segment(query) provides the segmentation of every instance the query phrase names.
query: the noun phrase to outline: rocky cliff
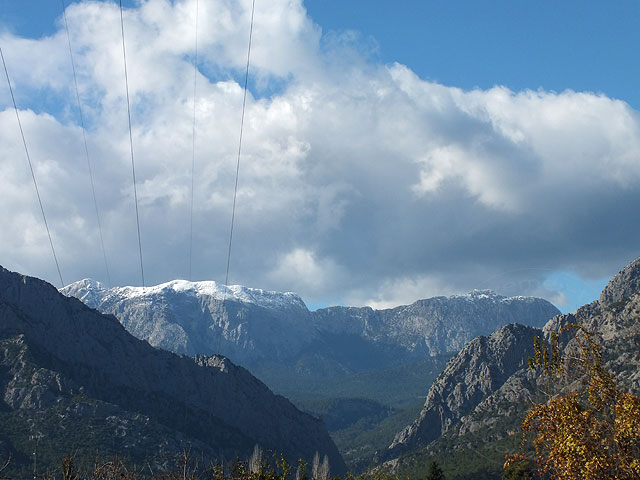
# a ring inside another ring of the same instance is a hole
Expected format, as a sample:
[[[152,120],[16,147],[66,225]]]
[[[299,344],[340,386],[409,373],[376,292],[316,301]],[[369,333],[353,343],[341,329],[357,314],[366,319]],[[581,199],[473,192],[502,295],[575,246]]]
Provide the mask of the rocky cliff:
[[[236,286],[225,287],[214,282],[191,282],[176,280],[152,287],[117,287],[108,289],[98,282],[87,279],[70,285],[60,291],[66,295],[78,298],[91,307],[108,314],[114,314],[128,331],[138,338],[146,340],[152,345],[166,350],[187,355],[222,353],[236,362],[249,366],[263,359],[288,359],[300,352],[314,334],[309,321],[309,312],[305,304],[297,295]]]
[[[478,337],[467,344],[456,356],[452,358],[430,388],[425,404],[418,419],[397,434],[389,449],[392,456],[428,443],[436,439],[446,432],[466,415],[471,412],[487,397],[502,387],[514,373],[526,366],[528,357],[532,355],[532,339],[534,335],[542,336],[542,330],[517,324],[511,324],[501,328],[491,335]]]
[[[420,300],[410,305],[383,310],[374,310],[370,308],[334,307],[319,310],[313,313],[313,322],[318,331],[342,335],[349,334],[357,336],[376,344],[399,347],[416,356],[435,355],[459,351],[470,340],[480,335],[486,335],[505,325],[515,322],[529,326],[540,327],[549,319],[560,312],[551,304],[543,299],[519,296],[515,297],[504,297],[493,292],[485,290],[476,290],[468,294]]]
[[[177,280],[151,288],[121,287],[108,289],[89,279],[70,285],[61,291],[65,294],[76,297],[102,312],[114,314],[129,332],[153,345],[172,351],[191,355],[222,352],[236,362],[252,369],[260,369],[266,363],[283,365],[309,375],[326,375],[389,367],[459,350],[466,342],[479,335],[487,334],[504,325],[516,321],[525,325],[540,326],[559,311],[546,300],[526,297],[503,297],[488,291],[475,291],[470,294],[421,300],[411,305],[384,310],[374,310],[370,308],[333,307],[310,312],[296,294],[272,292],[238,286],[223,287],[212,282],[189,282]]]
[[[298,458],[311,459],[316,451],[328,455],[334,472],[344,473],[345,465],[321,422],[295,408],[289,401],[273,393],[245,369],[220,356],[198,356],[194,359],[157,349],[129,334],[114,317],[97,312],[76,299],[63,296],[54,287],[40,280],[10,272],[0,267],[0,420],[4,443],[8,442],[19,460],[30,446],[28,438],[43,437],[40,448],[58,449],[60,455],[74,448],[81,450],[88,446],[140,458],[170,456],[191,445],[208,458],[249,454],[255,443],[282,453],[294,461]]]
[[[526,364],[528,357],[532,356],[532,338],[537,335],[549,341],[552,332],[560,332],[562,354],[576,348],[576,330],[561,331],[566,324],[579,324],[602,340],[605,366],[615,377],[619,385],[631,393],[640,395],[640,257],[616,274],[604,289],[598,300],[582,307],[572,314],[558,315],[549,320],[541,330],[515,325],[510,325],[500,329],[490,336],[476,338],[464,347],[461,352],[450,360],[444,371],[432,385],[420,417],[398,434],[383,458],[393,458],[408,451],[433,445],[443,435],[447,436],[447,451],[458,451],[477,446],[469,440],[473,434],[486,443],[515,435],[532,400],[544,401],[545,378],[528,369]],[[566,389],[576,388],[575,382],[562,387]]]

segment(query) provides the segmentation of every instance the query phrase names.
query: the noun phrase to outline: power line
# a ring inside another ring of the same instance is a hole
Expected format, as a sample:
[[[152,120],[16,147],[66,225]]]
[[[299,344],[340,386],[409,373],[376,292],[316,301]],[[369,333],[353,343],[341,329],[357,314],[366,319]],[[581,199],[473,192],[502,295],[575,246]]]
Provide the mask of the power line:
[[[234,191],[231,222],[229,238],[228,251],[225,279],[225,288],[221,308],[221,313],[224,313],[224,306],[229,288],[228,283],[234,224],[237,193],[243,134],[244,121],[246,106],[246,101],[248,86],[248,79],[252,38],[254,20],[255,4],[255,0],[252,0],[252,6],[249,37],[247,59],[245,72],[243,100],[240,127],[238,150],[236,168],[236,173]],[[218,343],[218,352],[220,355],[222,332],[221,330]]]
[[[231,221],[228,250],[228,254],[225,279],[225,285],[228,285],[228,281],[230,264],[231,253],[235,216],[237,194],[241,154],[244,122],[248,84],[249,68],[254,18],[255,4],[255,0],[252,0],[252,6],[250,28],[249,37],[247,58],[244,83],[244,89],[242,109],[240,128],[235,181]]]
[[[122,0],[120,0],[120,11],[122,42],[124,69],[125,82],[127,106],[130,147],[134,195],[137,230],[142,284],[143,290],[145,287],[144,271],[143,262],[142,245],[141,238],[138,202],[136,180],[132,132],[129,91],[125,43],[125,39]]]
[[[10,80],[7,68],[1,46],[0,48],[0,57],[1,57],[14,108],[21,135],[33,182],[44,222],[55,263],[62,287],[63,289],[65,285],[61,272],[46,217],[38,187],[34,171],[27,146],[22,125],[20,119],[18,110]]]
[[[192,280],[192,261],[193,239],[193,215],[194,193],[194,181],[195,159],[196,127],[196,104],[197,72],[198,50],[198,0],[196,0],[195,29],[195,52],[194,65],[193,88],[193,112],[192,135],[192,148],[191,183],[191,194],[190,217],[190,233],[189,256],[189,280]]]
[[[66,6],[64,0],[61,0],[65,28],[67,37],[71,64],[78,108],[83,137],[84,147],[88,170],[92,193],[100,239],[107,278],[109,287],[111,286],[111,279],[108,265],[107,258],[98,206],[92,170],[87,143],[83,113],[80,98],[74,59],[72,50],[71,41],[66,14]]]

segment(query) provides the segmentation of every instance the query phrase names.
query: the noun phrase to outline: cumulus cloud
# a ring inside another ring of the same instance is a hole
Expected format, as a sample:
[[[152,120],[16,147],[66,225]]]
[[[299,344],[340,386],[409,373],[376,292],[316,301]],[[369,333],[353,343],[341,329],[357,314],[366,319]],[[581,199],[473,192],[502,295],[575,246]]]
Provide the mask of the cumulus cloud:
[[[271,279],[275,284],[290,285],[297,285],[299,290],[306,291],[313,291],[317,295],[332,294],[332,287],[334,283],[339,283],[340,278],[343,274],[335,263],[330,259],[319,259],[315,253],[309,250],[302,248],[296,248],[281,256],[278,261],[277,265],[270,275]]]
[[[252,86],[247,101],[230,281],[258,287],[295,291],[312,303],[354,303],[386,306],[436,294],[456,293],[478,288],[496,288],[506,294],[539,294],[559,299],[562,293],[543,284],[550,273],[566,269],[594,279],[609,275],[638,254],[639,223],[633,220],[640,209],[640,116],[624,102],[587,92],[512,91],[503,87],[466,91],[421,79],[405,65],[373,63],[354,35],[328,36],[308,17],[301,0],[276,0],[256,4],[251,70]],[[188,276],[195,1],[150,0],[124,14],[146,283]],[[65,280],[105,277],[78,118],[63,24],[47,38],[29,39],[2,32],[0,39],[16,91],[22,119]],[[197,85],[193,279],[224,280],[243,90],[241,84],[248,37],[250,2],[215,1],[200,5]],[[112,2],[83,2],[70,5],[67,10],[109,263],[114,284],[140,284],[118,9]],[[0,264],[53,281],[57,278],[46,240],[6,84],[0,90],[0,178],[4,207],[0,212]]]
[[[424,275],[415,277],[402,277],[384,280],[373,291],[370,287],[366,289],[353,289],[347,299],[347,304],[355,306],[369,306],[375,309],[381,309],[392,308],[399,305],[406,305],[424,297],[424,292],[429,292],[429,296],[436,296],[449,294],[453,291],[457,291],[455,286],[445,284],[442,278],[433,276]]]

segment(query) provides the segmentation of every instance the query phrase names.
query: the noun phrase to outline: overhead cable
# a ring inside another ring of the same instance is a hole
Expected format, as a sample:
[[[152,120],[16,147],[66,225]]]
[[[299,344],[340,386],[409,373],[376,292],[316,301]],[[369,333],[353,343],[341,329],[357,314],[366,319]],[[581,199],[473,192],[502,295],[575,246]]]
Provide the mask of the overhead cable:
[[[124,68],[125,85],[126,93],[129,135],[133,184],[135,208],[138,239],[140,266],[142,283],[143,290],[145,287],[143,259],[139,213],[137,190],[133,143],[132,136],[131,116],[129,90],[126,55],[123,11],[122,0],[120,0],[120,12],[122,44]]]
[[[192,153],[191,176],[191,191],[190,214],[190,225],[189,248],[189,273],[188,278],[192,281],[192,268],[193,234],[193,217],[194,195],[194,182],[195,162],[196,140],[196,104],[197,82],[198,45],[198,0],[196,0],[195,23],[195,49],[194,64],[193,87],[193,111],[192,134]]]
[[[246,65],[244,83],[244,90],[241,117],[239,137],[234,190],[231,221],[229,238],[225,280],[224,286],[225,288],[222,303],[222,311],[224,311],[224,306],[229,288],[229,278],[230,262],[234,227],[236,203],[240,165],[242,146],[244,121],[246,106],[246,102],[248,87],[248,81],[250,62],[250,58],[253,30],[255,6],[255,0],[253,0],[252,5]],[[218,340],[218,353],[220,354],[222,334],[222,330]]]
[[[235,217],[236,204],[242,147],[244,123],[248,85],[248,81],[250,62],[250,58],[254,20],[255,0],[253,0],[252,5],[249,38],[245,73],[243,98],[239,137],[234,191],[231,222],[228,249],[228,253],[225,280],[225,285],[228,285],[229,272]]]
[[[3,66],[12,100],[25,151],[35,190],[45,226],[56,267],[62,288],[64,288],[65,284],[62,276],[61,271],[55,250],[45,213],[36,178],[27,145],[15,98],[4,56],[0,46],[0,56],[2,60]]]
[[[93,174],[90,159],[86,136],[86,131],[84,122],[84,118],[77,80],[75,65],[68,24],[66,14],[66,6],[64,0],[61,0],[63,13],[63,17],[68,43],[71,64],[80,121],[84,145],[85,154],[93,199],[99,234],[105,269],[109,287],[111,287],[111,279],[108,264],[101,222],[94,183]]]

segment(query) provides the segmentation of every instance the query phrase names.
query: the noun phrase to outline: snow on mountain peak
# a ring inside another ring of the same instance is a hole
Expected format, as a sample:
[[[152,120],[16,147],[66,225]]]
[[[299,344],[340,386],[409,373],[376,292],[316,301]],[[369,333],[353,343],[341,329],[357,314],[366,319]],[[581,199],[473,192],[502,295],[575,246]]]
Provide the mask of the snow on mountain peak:
[[[452,295],[448,298],[459,298],[471,301],[479,299],[493,299],[495,300],[505,298],[495,293],[494,291],[486,289],[484,290],[475,289],[470,292],[463,294]]]
[[[479,289],[475,289],[470,292],[465,294],[459,295],[454,295],[450,298],[461,298],[470,301],[481,299],[489,299],[495,301],[493,302],[510,303],[516,301],[523,301],[528,302],[536,300],[534,297],[524,296],[521,295],[505,297],[505,296],[498,294],[492,290],[488,289],[481,290]]]
[[[91,308],[97,308],[104,294],[107,290],[102,283],[89,278],[84,279],[70,284],[60,290],[61,293],[68,296],[74,296]]]
[[[278,292],[236,285],[225,286],[214,281],[205,281],[193,282],[179,279],[148,287],[131,286],[117,287],[106,289],[101,283],[91,279],[86,279],[73,283],[61,290],[64,294],[76,296],[86,304],[99,304],[99,297],[109,296],[113,295],[131,299],[157,296],[166,294],[170,291],[189,295],[212,297],[217,300],[228,300],[252,304],[267,308],[295,308],[308,309],[303,301],[297,294],[290,292]]]

